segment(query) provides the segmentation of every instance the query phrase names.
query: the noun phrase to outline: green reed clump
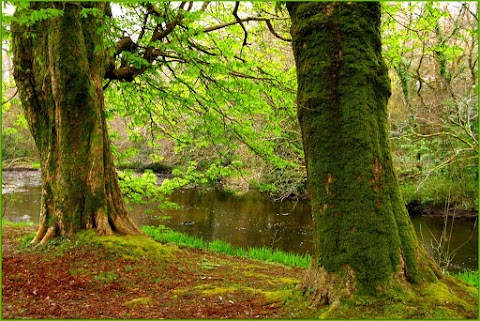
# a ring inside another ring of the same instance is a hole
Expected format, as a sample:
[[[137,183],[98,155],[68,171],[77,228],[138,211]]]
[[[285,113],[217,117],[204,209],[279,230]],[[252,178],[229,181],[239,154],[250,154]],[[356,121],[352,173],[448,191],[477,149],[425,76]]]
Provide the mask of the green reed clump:
[[[258,248],[260,247],[246,248],[238,247],[220,240],[215,240],[211,242],[206,241],[201,238],[174,231],[164,226],[160,226],[156,227],[152,226],[145,226],[141,229],[148,235],[158,242],[169,242],[190,248],[193,248],[207,250],[232,256],[248,258],[264,261],[272,262],[290,266],[305,268],[309,266],[311,258],[309,255],[303,255],[290,253],[279,250],[274,250],[264,247]]]
[[[476,271],[466,271],[458,273],[454,273],[450,274],[452,276],[466,282],[467,283],[471,285],[477,287],[475,288],[479,289],[479,275],[478,270]]]

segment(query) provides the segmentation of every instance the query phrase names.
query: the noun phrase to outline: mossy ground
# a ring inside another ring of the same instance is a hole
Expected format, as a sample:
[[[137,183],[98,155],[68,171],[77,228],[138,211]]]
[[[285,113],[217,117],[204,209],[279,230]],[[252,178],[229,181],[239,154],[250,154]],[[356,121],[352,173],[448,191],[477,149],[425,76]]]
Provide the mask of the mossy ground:
[[[355,297],[336,307],[312,309],[310,303],[296,288],[306,270],[192,249],[180,248],[176,245],[157,243],[146,237],[98,237],[90,232],[81,233],[73,240],[55,240],[43,247],[33,248],[25,246],[33,236],[36,227],[4,224],[2,228],[3,273],[2,284],[2,315],[3,319],[16,318],[114,318],[118,319],[133,318],[153,319],[164,318],[237,318],[242,319],[265,318],[371,318],[477,318],[477,290],[449,277],[444,283],[388,291],[378,298],[366,297]]]
[[[427,283],[416,285],[406,285],[386,291],[377,297],[365,296],[360,295],[342,302],[339,306],[325,308],[321,309],[320,318],[335,319],[448,319],[478,319],[478,293],[477,289],[464,283],[452,277],[448,277],[437,283]]]

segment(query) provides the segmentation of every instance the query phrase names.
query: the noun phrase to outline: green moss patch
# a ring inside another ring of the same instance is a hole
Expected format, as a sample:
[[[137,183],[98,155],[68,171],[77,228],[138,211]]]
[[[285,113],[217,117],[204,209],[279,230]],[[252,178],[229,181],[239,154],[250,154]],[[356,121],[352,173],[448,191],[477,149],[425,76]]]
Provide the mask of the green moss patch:
[[[148,305],[152,303],[152,299],[149,297],[143,297],[139,298],[133,299],[125,303],[125,307],[126,306],[130,308],[134,308]]]
[[[98,236],[92,229],[78,233],[76,238],[77,244],[85,244],[93,246],[100,246],[104,248],[106,253],[115,256],[119,256],[125,259],[133,261],[148,259],[160,259],[164,260],[168,257],[170,257],[179,250],[176,246],[166,245],[157,242],[146,236]]]
[[[335,319],[374,319],[378,318],[387,319],[455,319],[472,318],[476,319],[478,315],[478,305],[477,300],[470,295],[469,291],[465,291],[469,286],[465,284],[466,288],[455,285],[446,280],[446,282],[437,282],[394,288],[388,290],[377,296],[365,295],[356,295],[344,301],[339,305],[335,305],[320,309],[320,318]]]

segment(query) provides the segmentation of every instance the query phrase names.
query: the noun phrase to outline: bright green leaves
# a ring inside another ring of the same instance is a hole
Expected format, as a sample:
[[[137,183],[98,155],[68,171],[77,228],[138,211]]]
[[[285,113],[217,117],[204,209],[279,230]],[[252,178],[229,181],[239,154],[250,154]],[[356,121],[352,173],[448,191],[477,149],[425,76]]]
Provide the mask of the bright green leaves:
[[[83,7],[80,12],[80,16],[83,18],[98,18],[103,17],[103,12],[97,8],[89,8]]]
[[[196,9],[182,11],[182,23],[168,35],[168,42],[164,39],[148,42],[153,25],[163,20],[167,26],[169,19],[177,14],[175,3],[156,6],[158,15],[153,15],[147,20],[144,36],[135,41],[139,47],[153,45],[160,54],[154,63],[132,83],[112,84],[106,94],[108,111],[127,118],[127,132],[130,136],[142,132],[148,138],[135,147],[141,149],[138,155],[163,155],[162,159],[175,163],[180,176],[200,184],[213,184],[223,177],[241,177],[255,185],[259,175],[269,179],[278,179],[269,173],[278,170],[277,174],[283,173],[282,182],[287,182],[289,174],[304,177],[304,169],[301,165],[303,154],[294,106],[296,78],[293,59],[285,60],[290,44],[274,38],[266,28],[264,22],[253,22],[248,24],[248,46],[242,47],[244,33],[241,27],[235,24],[210,32],[201,31],[234,20],[232,16],[233,3],[209,4],[205,12]],[[139,6],[122,8],[123,15],[117,19],[117,25],[135,34],[134,24],[130,20],[147,12]],[[117,64],[133,65],[137,69],[147,67],[148,62],[136,52],[124,51],[117,58]],[[288,17],[276,14],[275,25],[287,28]],[[274,8],[265,4],[256,4],[255,9],[259,16]],[[282,186],[272,181],[276,188],[270,190],[283,190]],[[194,171],[191,161],[197,164]],[[165,151],[164,143],[168,146],[169,151]],[[288,189],[295,193],[296,188]]]
[[[21,25],[25,25],[28,27],[32,26],[39,22],[53,18],[63,16],[63,10],[58,9],[54,8],[44,8],[37,10],[24,8],[19,15],[15,17],[13,16],[8,17],[7,19],[13,20]]]
[[[187,181],[175,178],[171,180],[165,179],[162,184],[158,184],[158,178],[152,171],[146,170],[143,174],[139,175],[135,174],[132,170],[126,170],[119,174],[119,181],[122,194],[128,203],[147,205],[147,214],[152,214],[162,209],[174,209],[178,208],[178,205],[168,200],[168,196],[175,190],[182,187],[187,184]]]

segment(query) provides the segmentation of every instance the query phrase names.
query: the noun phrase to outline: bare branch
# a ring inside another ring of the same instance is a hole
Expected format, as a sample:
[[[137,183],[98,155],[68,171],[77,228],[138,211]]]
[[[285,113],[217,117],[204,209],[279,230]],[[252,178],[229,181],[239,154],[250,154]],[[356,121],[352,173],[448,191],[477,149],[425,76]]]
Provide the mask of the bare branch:
[[[9,98],[5,101],[2,101],[2,105],[3,105],[9,102],[15,98],[17,96],[18,92],[18,88],[17,88],[14,94]]]
[[[292,39],[283,37],[280,35],[275,31],[271,22],[271,19],[267,18],[259,17],[246,17],[248,18],[244,18],[240,19],[241,22],[258,21],[265,21],[270,32],[276,37],[284,41],[292,42]],[[212,26],[204,28],[202,32],[210,32],[224,28],[238,23],[240,22],[236,20],[234,21],[227,22]]]
[[[242,48],[240,51],[240,55],[242,55],[243,48],[247,45],[247,41],[248,33],[240,18],[237,13],[239,6],[239,1],[237,1],[236,0],[234,9],[232,13],[236,20],[240,25],[242,28],[244,32],[244,38],[242,46]]]
[[[270,19],[266,19],[268,20],[265,20],[268,28],[271,33],[276,37],[282,40],[290,42],[293,40],[288,38],[283,37],[277,33],[274,29]]]
[[[205,1],[202,5],[201,9],[199,10],[203,12],[207,9],[207,8],[210,2],[211,1]]]

